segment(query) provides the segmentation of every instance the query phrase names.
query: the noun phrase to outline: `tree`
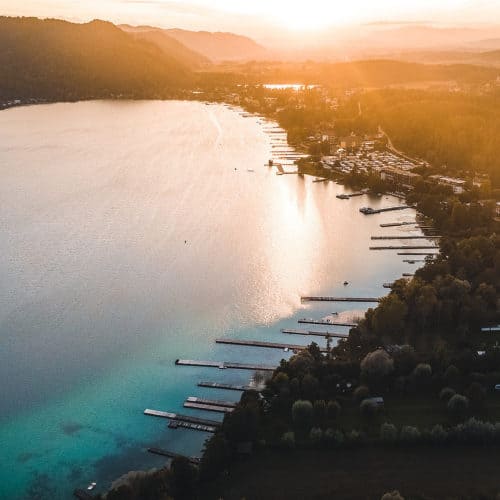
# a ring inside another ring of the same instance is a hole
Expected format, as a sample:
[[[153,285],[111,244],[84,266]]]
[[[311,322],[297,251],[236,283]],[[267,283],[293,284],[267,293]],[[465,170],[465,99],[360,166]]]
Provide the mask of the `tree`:
[[[392,359],[386,351],[382,349],[378,349],[378,350],[368,353],[362,361],[360,366],[363,374],[367,376],[368,380],[374,379],[375,381],[379,381],[392,372],[394,368],[394,363]]]
[[[292,407],[292,418],[294,423],[299,429],[303,430],[307,430],[311,427],[313,418],[313,406],[310,401],[306,400],[299,400],[295,401]]]
[[[398,432],[397,428],[393,424],[385,422],[385,423],[381,425],[380,432],[380,437],[383,442],[391,444],[396,442],[398,437]]]
[[[467,395],[469,399],[472,408],[477,410],[482,409],[485,400],[486,394],[486,390],[481,384],[477,382],[473,382],[469,387],[467,391]]]
[[[426,387],[431,380],[432,374],[432,369],[430,365],[425,363],[420,363],[414,368],[413,375],[415,380],[418,387]]]
[[[405,500],[403,496],[400,494],[398,490],[393,490],[395,491],[385,493],[381,498],[381,500]]]
[[[462,420],[466,416],[469,406],[469,402],[468,398],[460,394],[456,394],[450,398],[447,405],[447,409],[450,416],[454,419],[458,420]]]
[[[341,408],[340,404],[336,401],[329,401],[326,410],[326,415],[329,420],[337,420],[341,412]]]
[[[452,396],[453,397],[456,393],[456,392],[453,388],[449,387],[444,387],[440,392],[439,397],[441,401],[448,402]]]
[[[369,388],[365,385],[361,385],[355,389],[353,393],[353,399],[358,403],[367,398],[370,394]]]
[[[170,469],[171,469],[171,480],[170,484],[173,497],[177,500],[191,500],[195,495],[198,472],[196,468],[191,464],[187,458],[183,457],[177,457],[173,459]]]

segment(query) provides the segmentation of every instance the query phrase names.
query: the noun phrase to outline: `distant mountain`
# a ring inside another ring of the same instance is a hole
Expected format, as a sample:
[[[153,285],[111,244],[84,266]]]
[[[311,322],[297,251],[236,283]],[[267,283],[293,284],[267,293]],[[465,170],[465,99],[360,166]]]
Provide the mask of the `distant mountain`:
[[[210,63],[209,59],[201,54],[190,49],[173,37],[168,35],[166,31],[159,28],[148,26],[142,26],[136,27],[128,25],[120,25],[119,28],[138,39],[149,42],[157,46],[167,55],[173,57],[180,63],[188,66],[192,68],[197,68]]]
[[[192,75],[186,65],[180,63],[173,47],[171,54],[146,41],[136,39],[109,22],[95,21],[85,24],[75,24],[58,20],[42,20],[34,18],[16,18],[0,17],[0,98],[18,98],[79,99],[117,95],[133,97],[144,97],[167,96],[191,81]]]
[[[176,29],[169,29],[164,32],[190,49],[208,58],[213,62],[263,60],[268,59],[272,56],[267,49],[260,45],[250,38],[243,36],[230,33],[198,31],[199,32]]]

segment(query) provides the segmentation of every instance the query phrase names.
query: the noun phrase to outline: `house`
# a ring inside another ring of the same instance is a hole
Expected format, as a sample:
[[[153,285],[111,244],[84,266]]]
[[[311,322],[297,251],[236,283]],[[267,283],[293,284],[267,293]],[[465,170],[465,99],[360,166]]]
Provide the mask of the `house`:
[[[464,192],[465,188],[466,181],[458,178],[454,178],[438,175],[433,175],[429,177],[430,180],[442,185],[448,186],[452,188],[454,194],[460,194]]]
[[[339,140],[340,147],[344,149],[350,149],[360,147],[363,141],[363,139],[359,137],[354,135],[352,135],[345,137],[341,137]]]
[[[418,180],[422,178],[421,175],[408,171],[398,167],[393,166],[384,167],[381,171],[381,179],[387,182],[391,182],[395,184],[411,186],[414,186]]]

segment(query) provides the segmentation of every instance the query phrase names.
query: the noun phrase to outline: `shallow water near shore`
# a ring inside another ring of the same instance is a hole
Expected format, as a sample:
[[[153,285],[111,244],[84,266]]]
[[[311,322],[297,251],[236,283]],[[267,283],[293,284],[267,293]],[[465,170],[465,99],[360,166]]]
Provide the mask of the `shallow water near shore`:
[[[147,446],[158,446],[189,455],[199,455],[207,434],[166,428],[166,421],[143,416],[143,409],[152,408],[220,419],[209,413],[181,409],[187,395],[236,400],[240,393],[196,387],[200,380],[248,383],[251,372],[174,366],[176,358],[247,362],[276,365],[289,354],[278,350],[216,345],[215,338],[227,337],[307,344],[307,338],[282,334],[280,328],[298,328],[297,319],[361,308],[363,304],[335,303],[301,304],[300,295],[382,296],[387,292],[381,285],[417,268],[392,251],[369,252],[370,235],[411,234],[411,226],[381,229],[379,223],[415,218],[413,210],[365,216],[358,212],[361,206],[382,207],[401,204],[395,197],[338,199],[335,195],[349,191],[334,183],[313,183],[311,177],[279,176],[265,164],[271,155],[271,141],[258,118],[244,116],[224,106],[190,102],[108,102],[104,101],[17,108],[0,113],[0,444],[0,490],[2,498],[69,498],[73,489],[95,481],[102,490],[126,471],[162,466],[164,460],[146,453]]]

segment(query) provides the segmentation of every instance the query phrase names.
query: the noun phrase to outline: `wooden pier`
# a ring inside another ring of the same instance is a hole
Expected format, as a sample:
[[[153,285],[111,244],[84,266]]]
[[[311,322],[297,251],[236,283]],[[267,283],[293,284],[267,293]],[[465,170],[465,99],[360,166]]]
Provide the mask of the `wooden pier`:
[[[360,191],[362,192],[358,192],[349,194],[342,194],[336,195],[336,198],[344,200],[347,199],[354,197],[362,196],[363,195],[367,193],[364,191]]]
[[[201,410],[221,413],[226,414],[233,412],[234,408],[223,406],[211,405],[194,402],[187,401],[182,405],[186,408]]]
[[[305,324],[326,325],[339,326],[350,327],[354,327],[358,325],[356,323],[348,322],[328,321],[318,320],[303,318],[298,320],[299,325],[300,324]]]
[[[388,207],[389,208],[374,209],[370,207],[364,207],[360,209],[358,210],[365,215],[379,214],[380,213],[391,211],[401,210],[413,208],[413,207],[406,205],[400,205],[402,206]]]
[[[186,399],[186,402],[198,403],[199,404],[212,405],[231,408],[236,408],[237,404],[238,403],[229,401],[221,400],[215,400],[197,397],[191,396]]]
[[[242,392],[253,389],[253,387],[246,385],[237,385],[225,383],[206,381],[202,381],[197,384],[200,387],[227,390],[239,391]]]
[[[413,264],[416,263],[422,263],[426,261],[424,260],[420,260],[406,259],[402,261],[405,263]]]
[[[434,249],[439,250],[439,247],[433,246],[427,246],[424,245],[420,246],[370,246],[369,249],[372,250],[401,250],[410,249],[417,250]]]
[[[397,255],[406,256],[435,256],[440,254],[435,252],[434,253],[426,252],[425,252],[398,252]]]
[[[309,347],[305,345],[298,345],[285,343],[269,342],[249,340],[229,339],[217,339],[215,343],[224,344],[255,347],[267,348],[271,348],[284,350],[297,351],[303,350]],[[326,350],[322,349],[322,352],[326,352]]]
[[[212,368],[227,369],[240,369],[244,370],[265,371],[274,371],[276,368],[276,366],[253,364],[227,362],[209,361],[189,360],[177,359],[175,363],[176,365],[185,366],[208,367]]]
[[[347,333],[326,332],[312,331],[293,329],[282,329],[281,332],[283,333],[295,335],[312,336],[320,337],[325,338],[348,338],[349,334]]]
[[[378,226],[385,228],[386,227],[395,227],[409,225],[416,225],[419,223],[415,222],[394,222],[392,223],[383,223]]]
[[[362,303],[379,302],[381,298],[365,297],[342,297],[320,296],[305,296],[300,298],[302,301],[306,301],[329,302],[358,302]]]
[[[405,240],[426,239],[438,239],[442,237],[440,236],[432,236],[416,235],[412,236],[408,235],[401,235],[399,236],[373,236],[372,235],[371,240]]]
[[[189,415],[185,415],[169,412],[150,409],[143,410],[145,415],[168,419],[173,421],[190,423],[193,424],[209,426],[213,427],[217,427],[221,425],[221,422],[197,417]]]
[[[211,433],[215,433],[218,427],[202,424],[198,424],[190,422],[175,420],[170,420],[168,427],[172,429],[177,429],[179,428],[204,432]]]
[[[197,457],[189,457],[163,449],[154,447],[151,447],[147,449],[149,453],[157,455],[166,457],[171,459],[178,458],[184,458],[188,460],[191,464],[196,465],[200,464],[201,459]]]

